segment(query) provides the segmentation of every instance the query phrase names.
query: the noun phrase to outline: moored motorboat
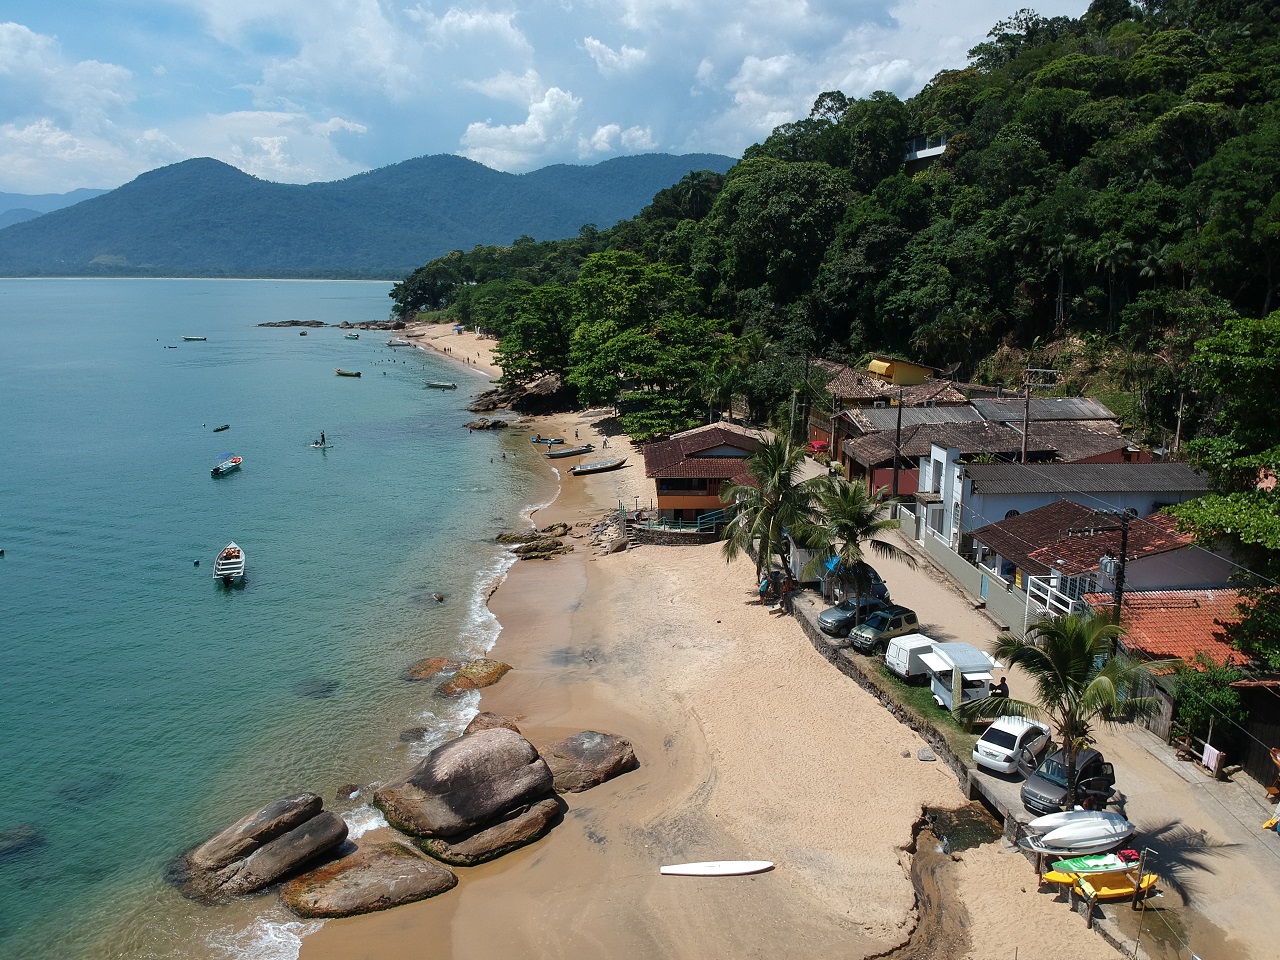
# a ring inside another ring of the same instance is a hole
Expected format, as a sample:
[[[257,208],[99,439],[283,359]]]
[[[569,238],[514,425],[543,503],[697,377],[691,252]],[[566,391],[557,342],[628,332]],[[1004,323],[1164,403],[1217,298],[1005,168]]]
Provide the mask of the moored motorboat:
[[[431,388],[445,390],[452,390],[457,389],[457,384],[453,382],[429,381],[426,387]]]
[[[207,341],[207,336],[182,336],[182,341],[193,342]]]
[[[230,428],[230,424],[221,424],[213,429],[213,432],[221,432]]]
[[[551,450],[544,454],[545,457],[553,459],[583,455],[591,452],[595,449],[592,444],[588,443],[583,445],[559,449]]]
[[[233,540],[220,552],[215,562],[213,577],[227,584],[237,583],[243,580],[246,566],[246,554]]]
[[[610,471],[621,467],[627,462],[625,457],[579,465],[569,469],[569,472],[574,475],[582,475]]]
[[[243,461],[241,456],[227,454],[223,454],[220,458],[218,463],[211,469],[211,476],[216,477],[222,476],[235,471],[241,467]]]
[[[359,340],[359,333],[355,332],[349,332],[344,335],[344,339],[353,340]]]
[[[362,372],[356,371],[348,371],[338,368],[335,371],[338,376],[347,377],[360,377]]]
[[[412,345],[406,340],[395,337],[388,339],[386,345],[390,347],[402,347]]]
[[[308,335],[308,331],[306,330],[300,330],[299,333],[300,336],[306,336]]]

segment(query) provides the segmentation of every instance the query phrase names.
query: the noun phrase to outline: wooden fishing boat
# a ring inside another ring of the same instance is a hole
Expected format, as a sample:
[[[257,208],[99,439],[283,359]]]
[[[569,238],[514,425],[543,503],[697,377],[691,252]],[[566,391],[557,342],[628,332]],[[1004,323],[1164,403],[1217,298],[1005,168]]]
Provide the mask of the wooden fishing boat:
[[[213,575],[214,579],[220,580],[225,584],[230,585],[242,581],[244,577],[247,559],[244,550],[233,541],[228,544],[219,554],[215,562]]]
[[[569,473],[576,475],[583,475],[609,471],[622,467],[627,462],[625,457],[583,464],[570,468]]]
[[[552,459],[562,458],[581,455],[592,452],[594,448],[592,444],[588,443],[583,445],[559,449],[551,450],[544,454],[545,457]]]
[[[445,390],[453,390],[457,389],[457,384],[452,382],[445,382],[429,381],[426,387],[431,388]]]
[[[534,434],[530,439],[531,442],[545,444],[561,444],[565,442],[563,438],[549,438]]]
[[[221,432],[229,429],[230,425],[228,424],[223,424],[214,428],[212,432]]]
[[[184,341],[191,342],[195,342],[206,341],[208,337],[202,336],[183,336],[182,339]]]
[[[362,372],[356,371],[346,371],[338,367],[335,372],[338,376],[347,377],[360,377]]]
[[[223,476],[240,469],[242,462],[242,457],[228,454],[224,454],[216,465],[211,470],[211,476],[216,477]]]
[[[395,337],[388,339],[386,345],[390,347],[402,347],[412,345],[406,340]]]

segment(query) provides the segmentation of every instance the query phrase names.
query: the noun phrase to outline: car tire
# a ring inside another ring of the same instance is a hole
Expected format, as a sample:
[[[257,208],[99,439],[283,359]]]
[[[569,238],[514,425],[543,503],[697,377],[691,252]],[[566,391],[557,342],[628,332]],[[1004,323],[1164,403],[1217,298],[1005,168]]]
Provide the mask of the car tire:
[[[887,651],[887,643],[881,642],[875,645],[872,649],[872,655],[881,656],[883,657]]]

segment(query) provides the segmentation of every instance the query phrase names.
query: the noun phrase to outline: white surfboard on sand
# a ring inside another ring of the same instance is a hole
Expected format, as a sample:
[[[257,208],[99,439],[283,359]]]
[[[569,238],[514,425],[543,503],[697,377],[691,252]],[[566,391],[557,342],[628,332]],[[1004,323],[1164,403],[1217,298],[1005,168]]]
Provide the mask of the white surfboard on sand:
[[[723,876],[734,876],[759,873],[773,869],[774,864],[770,861],[748,860],[738,860],[734,861],[709,861],[660,866],[661,875],[710,877]]]

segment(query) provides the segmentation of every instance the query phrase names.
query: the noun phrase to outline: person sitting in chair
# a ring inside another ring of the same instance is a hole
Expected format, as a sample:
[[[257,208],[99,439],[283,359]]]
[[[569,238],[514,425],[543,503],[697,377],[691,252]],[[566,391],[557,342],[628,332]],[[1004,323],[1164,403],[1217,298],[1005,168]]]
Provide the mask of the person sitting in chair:
[[[1009,695],[1009,688],[1005,677],[1002,676],[999,682],[991,686],[989,693],[990,697],[1000,697],[1007,698]]]

